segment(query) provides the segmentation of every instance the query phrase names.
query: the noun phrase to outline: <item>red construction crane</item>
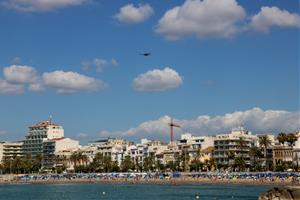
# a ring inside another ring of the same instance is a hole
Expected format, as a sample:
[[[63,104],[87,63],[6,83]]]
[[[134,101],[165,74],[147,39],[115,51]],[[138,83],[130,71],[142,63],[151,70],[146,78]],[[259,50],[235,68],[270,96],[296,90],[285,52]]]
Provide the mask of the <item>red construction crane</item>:
[[[171,122],[169,123],[170,129],[170,142],[173,143],[174,139],[174,132],[173,127],[181,128],[180,127],[180,125],[174,123],[172,118],[171,117]]]

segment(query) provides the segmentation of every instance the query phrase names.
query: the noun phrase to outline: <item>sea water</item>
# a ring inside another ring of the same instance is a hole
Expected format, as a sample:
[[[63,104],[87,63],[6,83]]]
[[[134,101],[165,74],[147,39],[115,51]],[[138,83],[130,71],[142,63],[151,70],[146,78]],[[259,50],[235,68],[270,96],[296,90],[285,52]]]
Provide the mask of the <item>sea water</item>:
[[[110,183],[84,183],[80,184],[42,184],[38,185],[32,184],[0,185],[0,200],[78,200],[94,200],[98,199],[115,200],[190,200],[194,199],[207,200],[230,200],[234,199],[251,200],[256,200],[261,193],[271,188],[271,186],[259,185],[229,185],[197,184],[180,185],[164,184],[145,184],[141,183],[135,184],[124,184],[118,183],[114,184]]]

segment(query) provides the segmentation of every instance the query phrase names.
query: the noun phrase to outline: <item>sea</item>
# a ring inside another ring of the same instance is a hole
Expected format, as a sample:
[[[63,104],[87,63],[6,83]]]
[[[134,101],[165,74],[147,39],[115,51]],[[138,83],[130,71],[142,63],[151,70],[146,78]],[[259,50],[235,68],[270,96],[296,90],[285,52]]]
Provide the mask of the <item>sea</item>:
[[[190,200],[194,199],[205,200],[230,200],[234,199],[247,200],[256,200],[261,193],[273,187],[272,186],[260,185],[231,185],[209,184],[189,184],[185,185],[177,184],[179,185],[169,184],[156,184],[136,183],[132,184],[126,183],[79,183],[75,184],[30,184],[0,185],[0,200],[79,200],[147,200]]]

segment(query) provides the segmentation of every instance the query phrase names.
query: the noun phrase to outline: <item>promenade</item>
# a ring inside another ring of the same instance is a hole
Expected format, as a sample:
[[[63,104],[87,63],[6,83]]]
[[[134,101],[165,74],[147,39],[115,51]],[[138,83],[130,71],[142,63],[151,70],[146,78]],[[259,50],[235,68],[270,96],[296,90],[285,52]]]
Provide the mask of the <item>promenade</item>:
[[[27,175],[2,175],[0,178],[0,184],[50,184],[81,183],[133,183],[131,184],[138,183],[165,184],[234,184],[257,185],[300,185],[300,177],[299,173],[97,173],[76,173],[72,174],[49,174],[41,175],[43,174]]]

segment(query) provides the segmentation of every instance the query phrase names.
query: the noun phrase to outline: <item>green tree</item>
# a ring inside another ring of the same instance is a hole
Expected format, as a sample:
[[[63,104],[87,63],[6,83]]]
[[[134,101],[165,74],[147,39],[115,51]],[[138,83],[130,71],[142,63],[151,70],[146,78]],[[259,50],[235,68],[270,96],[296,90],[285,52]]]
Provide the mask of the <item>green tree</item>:
[[[238,157],[236,157],[234,163],[235,161],[235,167],[236,167],[240,170],[244,170],[246,168],[246,164],[244,156],[246,148],[247,148],[247,143],[243,137],[240,137],[238,141],[237,140],[238,153]]]
[[[250,148],[249,152],[250,158],[252,162],[252,170],[255,171],[260,171],[261,167],[261,163],[259,161],[260,158],[264,157],[263,152],[262,154],[261,149],[255,146],[254,146]]]
[[[233,169],[234,167],[235,152],[231,150],[229,151],[228,151],[227,155],[228,159],[228,163],[229,167]]]
[[[260,147],[264,150],[264,162],[265,170],[267,170],[267,150],[270,145],[271,145],[271,141],[268,136],[269,135],[264,135],[261,137],[259,137],[259,143]]]
[[[190,171],[195,171],[197,172],[202,171],[202,170],[204,166],[204,165],[201,161],[197,159],[193,159],[191,162],[190,167]]]
[[[96,172],[104,172],[104,157],[102,153],[96,153],[96,154],[92,162],[91,161],[89,168],[90,166],[91,171]]]
[[[234,161],[236,163],[234,164],[236,168],[238,168],[239,171],[244,171],[245,167],[246,169],[246,164],[244,158],[240,156],[238,157],[236,157]]]
[[[145,157],[143,163],[143,170],[147,172],[152,171],[154,171],[155,165],[155,160],[154,156],[150,155],[150,156]]]
[[[190,158],[189,154],[187,150],[182,150],[180,157],[180,161],[182,169],[182,171],[187,171],[189,166]]]
[[[288,142],[289,146],[292,147],[297,140],[297,137],[294,135],[296,134],[290,133],[286,136],[286,142]]]
[[[119,172],[120,170],[120,168],[118,164],[118,161],[114,161],[112,164],[112,166],[111,171],[114,172]]]
[[[130,156],[125,156],[125,157],[121,164],[121,171],[124,172],[128,172],[134,169],[134,164],[131,159]]]
[[[278,134],[277,139],[279,142],[279,143],[283,144],[287,141],[287,137],[286,133],[281,132],[281,133]]]
[[[39,172],[42,166],[43,157],[42,154],[38,154],[32,157],[32,161],[31,165],[32,167],[31,166],[31,171],[37,173],[35,172]]]
[[[107,156],[107,155],[103,157],[103,168],[104,172],[111,172],[112,171],[112,167],[113,163],[112,164],[111,156]]]
[[[155,168],[159,171],[160,171],[160,172],[165,170],[165,166],[164,165],[160,160],[156,160],[155,164]]]

